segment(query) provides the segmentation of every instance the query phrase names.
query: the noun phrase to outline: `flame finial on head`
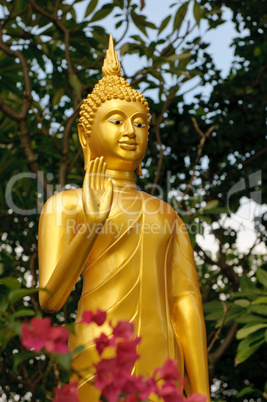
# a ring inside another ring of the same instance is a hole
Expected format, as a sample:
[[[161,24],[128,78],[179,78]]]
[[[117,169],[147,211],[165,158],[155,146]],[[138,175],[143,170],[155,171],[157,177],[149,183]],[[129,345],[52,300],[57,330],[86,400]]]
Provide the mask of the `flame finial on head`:
[[[106,57],[102,68],[103,76],[106,77],[111,76],[115,76],[120,77],[121,75],[121,66],[119,61],[118,60],[117,53],[114,48],[114,44],[112,34],[110,34],[109,41],[109,46],[106,52]]]

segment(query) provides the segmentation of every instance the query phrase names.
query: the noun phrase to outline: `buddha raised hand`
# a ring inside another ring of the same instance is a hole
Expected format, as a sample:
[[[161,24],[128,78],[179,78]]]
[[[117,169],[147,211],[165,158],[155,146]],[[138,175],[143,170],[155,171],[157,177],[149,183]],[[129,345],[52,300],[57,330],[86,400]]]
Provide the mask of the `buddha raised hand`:
[[[141,163],[147,148],[149,122],[149,107],[144,97],[132,88],[121,76],[120,66],[111,38],[103,68],[103,77],[83,102],[81,108],[78,132],[84,155],[86,173],[82,189],[65,191],[52,196],[45,205],[40,218],[39,241],[40,287],[46,287],[50,292],[40,291],[40,304],[45,311],[55,312],[62,307],[83,270],[83,288],[75,321],[76,333],[70,337],[69,347],[72,351],[79,345],[85,345],[85,349],[74,357],[73,366],[79,373],[79,396],[81,401],[98,401],[98,396],[89,383],[91,377],[90,366],[97,359],[93,341],[103,330],[108,335],[110,330],[109,326],[100,328],[80,323],[83,311],[100,309],[107,311],[108,321],[128,320],[135,324],[136,335],[142,337],[138,352],[141,356],[135,366],[135,375],[152,376],[155,369],[163,364],[167,357],[178,360],[178,370],[184,375],[185,370],[188,377],[187,394],[197,392],[206,395],[209,402],[209,390],[207,366],[206,335],[197,275],[194,265],[192,248],[184,224],[171,207],[163,201],[137,190],[134,178],[136,173],[141,174]]]

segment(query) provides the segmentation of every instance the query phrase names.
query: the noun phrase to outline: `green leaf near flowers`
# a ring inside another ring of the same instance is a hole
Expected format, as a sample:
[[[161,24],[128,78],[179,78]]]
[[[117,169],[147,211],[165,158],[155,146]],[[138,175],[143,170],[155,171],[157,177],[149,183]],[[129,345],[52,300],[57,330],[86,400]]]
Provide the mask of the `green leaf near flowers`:
[[[0,279],[0,285],[2,285],[10,289],[17,289],[21,287],[21,283],[16,279],[11,277],[7,277]]]
[[[13,368],[14,371],[16,371],[16,370],[21,363],[26,360],[28,360],[32,358],[36,357],[37,354],[35,352],[31,351],[27,351],[25,352],[21,352],[14,355]]]
[[[30,309],[22,309],[17,311],[10,317],[14,318],[23,317],[27,317],[34,316],[35,314],[34,310]]]
[[[9,322],[8,324],[1,328],[0,329],[0,346],[4,349],[8,344],[10,340],[16,336],[20,336],[21,332],[21,323],[16,321],[12,321],[14,322]]]
[[[57,362],[61,367],[62,369],[66,371],[71,371],[72,355],[68,353],[65,354],[53,354],[54,357]]]
[[[31,295],[39,292],[39,289],[37,288],[32,288],[28,289],[23,288],[25,289],[16,289],[11,291],[8,295],[8,300],[11,305],[15,303],[17,301],[23,298],[23,297]]]

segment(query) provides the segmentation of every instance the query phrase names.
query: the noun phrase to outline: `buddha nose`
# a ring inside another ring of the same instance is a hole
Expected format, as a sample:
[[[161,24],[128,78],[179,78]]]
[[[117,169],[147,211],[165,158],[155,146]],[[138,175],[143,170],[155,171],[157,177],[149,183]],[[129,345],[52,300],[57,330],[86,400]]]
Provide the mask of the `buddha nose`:
[[[133,124],[130,120],[128,120],[124,123],[124,127],[123,136],[128,136],[130,138],[136,137],[136,136]]]

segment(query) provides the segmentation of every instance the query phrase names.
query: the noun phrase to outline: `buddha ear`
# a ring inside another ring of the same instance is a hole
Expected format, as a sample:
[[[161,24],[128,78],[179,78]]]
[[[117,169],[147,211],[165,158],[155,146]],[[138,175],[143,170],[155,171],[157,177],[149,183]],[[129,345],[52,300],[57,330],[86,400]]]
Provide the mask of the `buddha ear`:
[[[141,167],[141,163],[140,163],[137,168],[136,171],[137,175],[142,176],[143,176],[142,170]]]
[[[87,145],[87,140],[89,136],[87,132],[86,133],[86,129],[82,123],[79,123],[78,126],[78,134],[79,138],[82,148],[85,148]]]
[[[85,128],[83,124],[79,122],[78,127],[78,134],[81,146],[82,146],[82,148],[84,156],[84,168],[86,171],[88,167],[91,159],[91,154],[88,142],[89,134],[87,133]]]

